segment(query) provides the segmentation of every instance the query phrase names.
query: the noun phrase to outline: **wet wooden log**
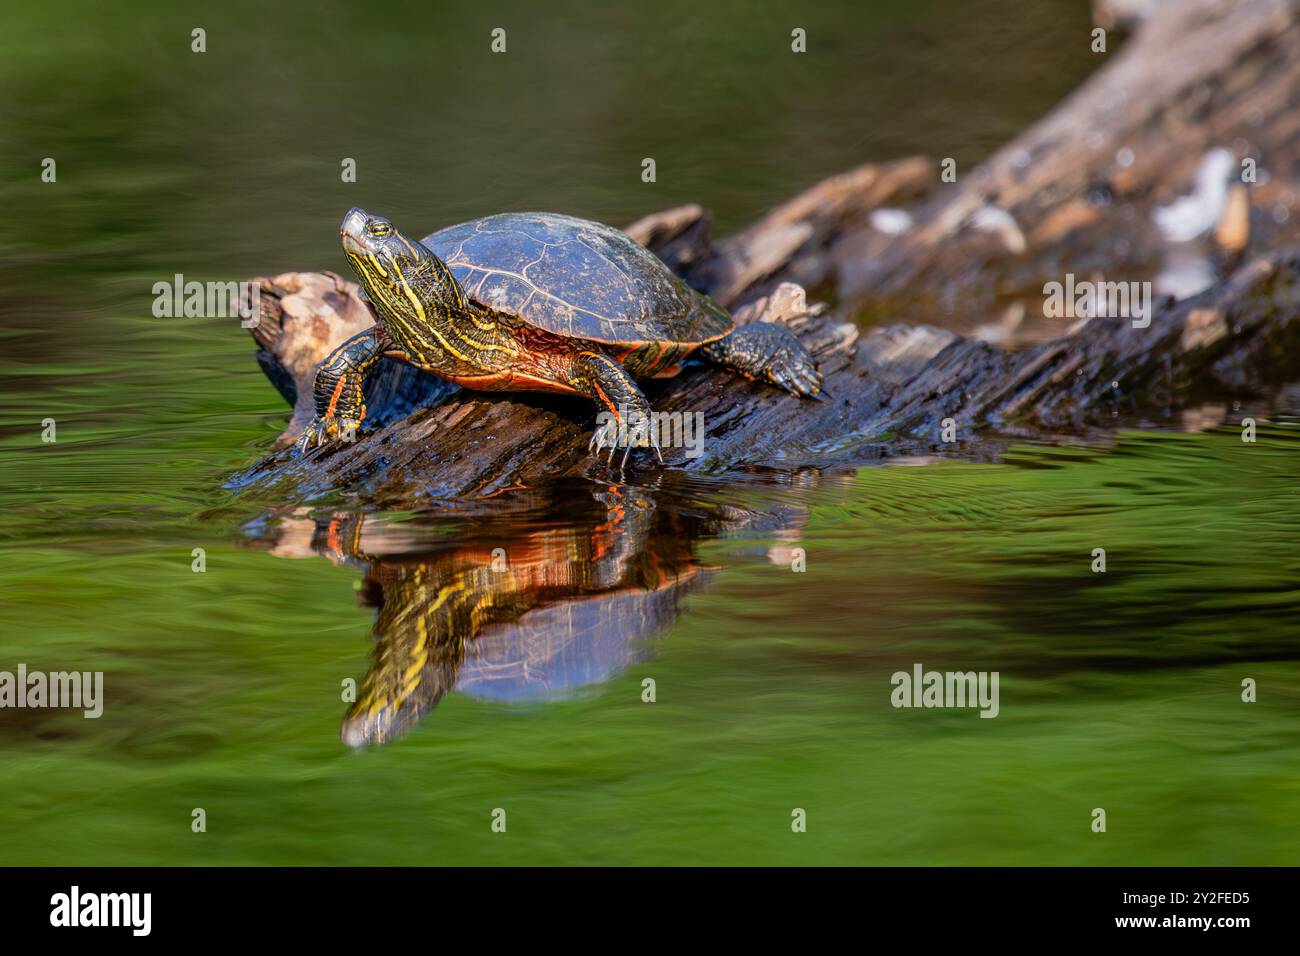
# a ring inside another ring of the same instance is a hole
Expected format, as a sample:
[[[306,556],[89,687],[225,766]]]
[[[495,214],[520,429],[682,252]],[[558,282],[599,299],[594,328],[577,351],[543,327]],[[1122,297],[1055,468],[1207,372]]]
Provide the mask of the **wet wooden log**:
[[[699,458],[680,448],[666,450],[668,466],[699,470],[827,468],[901,455],[936,454],[989,458],[1017,436],[1087,433],[1121,423],[1162,422],[1205,397],[1251,399],[1299,375],[1300,252],[1276,251],[1300,236],[1300,0],[1259,0],[1239,4],[1191,0],[1150,6],[1121,52],[1057,110],[991,159],[980,173],[943,186],[935,163],[920,158],[863,167],[809,189],[734,236],[714,242],[708,210],[691,205],[646,217],[627,229],[697,287],[731,307],[740,321],[783,321],[805,342],[821,365],[832,402],[805,402],[719,369],[700,367],[646,389],[656,410],[702,414],[707,434]],[[378,505],[493,493],[588,471],[593,409],[585,402],[550,396],[467,393],[397,363],[387,363],[368,389],[371,432],[348,445],[301,458],[282,448],[235,479],[240,486],[273,487],[295,499],[333,492]],[[281,446],[307,421],[312,371],[329,349],[371,321],[352,284],[329,273],[294,273],[262,280],[259,362],[296,410]],[[1073,272],[1084,278],[1151,278],[1177,253],[1211,260],[1210,287],[1192,296],[1158,300],[1149,324],[1118,317],[1048,323],[1046,341],[1012,352],[989,342],[1006,298],[1021,296],[1041,315],[1043,284]],[[1222,147],[1238,163],[1254,156],[1266,174],[1244,190],[1226,188],[1209,232],[1170,240],[1156,211],[1185,199],[1208,152]],[[864,308],[871,317],[912,319],[859,333]],[[804,287],[832,301],[829,310],[806,305]],[[958,441],[943,440],[946,419]]]

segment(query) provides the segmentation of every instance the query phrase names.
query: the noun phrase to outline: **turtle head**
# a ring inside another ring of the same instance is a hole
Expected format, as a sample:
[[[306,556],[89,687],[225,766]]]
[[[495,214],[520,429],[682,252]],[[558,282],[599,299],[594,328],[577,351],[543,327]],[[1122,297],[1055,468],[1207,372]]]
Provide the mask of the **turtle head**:
[[[442,261],[422,243],[406,236],[387,219],[354,206],[343,218],[340,229],[343,250],[366,295],[380,318],[411,324],[431,321],[440,316],[450,316],[466,306],[464,297],[455,279]]]

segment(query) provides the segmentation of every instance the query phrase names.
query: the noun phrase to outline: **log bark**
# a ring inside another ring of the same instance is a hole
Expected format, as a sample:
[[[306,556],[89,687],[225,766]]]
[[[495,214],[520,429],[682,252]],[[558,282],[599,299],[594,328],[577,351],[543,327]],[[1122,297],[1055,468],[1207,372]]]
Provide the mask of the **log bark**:
[[[690,205],[644,218],[627,229],[697,287],[732,308],[738,320],[787,323],[820,361],[833,402],[802,401],[718,369],[700,367],[646,389],[656,409],[703,414],[707,435],[699,458],[669,448],[667,466],[701,470],[833,468],[907,454],[995,457],[1010,439],[1049,434],[1088,434],[1120,424],[1162,423],[1208,397],[1249,401],[1299,376],[1300,252],[1278,249],[1300,238],[1300,0],[1257,0],[1235,4],[1190,0],[1145,6],[1143,19],[1126,15],[1134,36],[1077,93],[970,176],[942,185],[937,164],[920,158],[863,167],[817,185],[733,236],[713,242],[707,209]],[[552,396],[466,393],[405,366],[387,362],[369,389],[371,433],[336,449],[300,458],[283,448],[235,478],[237,486],[273,487],[295,498],[334,491],[368,503],[409,505],[426,499],[486,495],[586,472],[593,466],[586,447],[595,414],[587,403]],[[328,273],[294,273],[262,280],[259,362],[296,410],[282,445],[306,422],[314,366],[335,345],[371,321],[352,284]],[[1025,322],[1042,313],[1043,285],[1072,272],[1082,278],[1149,278],[1186,256],[1209,266],[1209,289],[1184,298],[1163,297],[1145,328],[1124,317]],[[1265,175],[1249,186],[1235,177],[1213,211],[1212,231],[1171,240],[1156,211],[1186,197],[1209,152],[1222,148],[1238,163],[1253,158]],[[808,306],[804,287],[831,306]],[[859,326],[880,318],[888,323],[863,334]],[[1018,328],[1036,322],[1042,329],[1019,337]],[[945,419],[959,440],[944,441]]]

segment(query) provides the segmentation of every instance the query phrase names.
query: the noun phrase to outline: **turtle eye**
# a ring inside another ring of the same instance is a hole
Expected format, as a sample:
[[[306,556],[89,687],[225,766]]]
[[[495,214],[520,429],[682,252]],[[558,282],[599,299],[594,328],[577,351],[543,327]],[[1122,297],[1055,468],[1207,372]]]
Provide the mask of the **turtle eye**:
[[[386,238],[392,233],[392,227],[388,222],[381,220],[376,220],[369,223],[368,230],[371,235],[376,238]]]

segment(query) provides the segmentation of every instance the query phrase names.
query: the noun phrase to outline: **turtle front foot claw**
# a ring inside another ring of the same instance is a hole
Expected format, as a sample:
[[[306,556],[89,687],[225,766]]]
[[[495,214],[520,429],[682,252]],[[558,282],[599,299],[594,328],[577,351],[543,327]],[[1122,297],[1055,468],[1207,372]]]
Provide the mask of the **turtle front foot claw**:
[[[318,416],[310,422],[296,443],[296,448],[299,453],[306,453],[316,448],[340,442],[355,442],[361,422],[357,419],[333,416],[327,417]]]

